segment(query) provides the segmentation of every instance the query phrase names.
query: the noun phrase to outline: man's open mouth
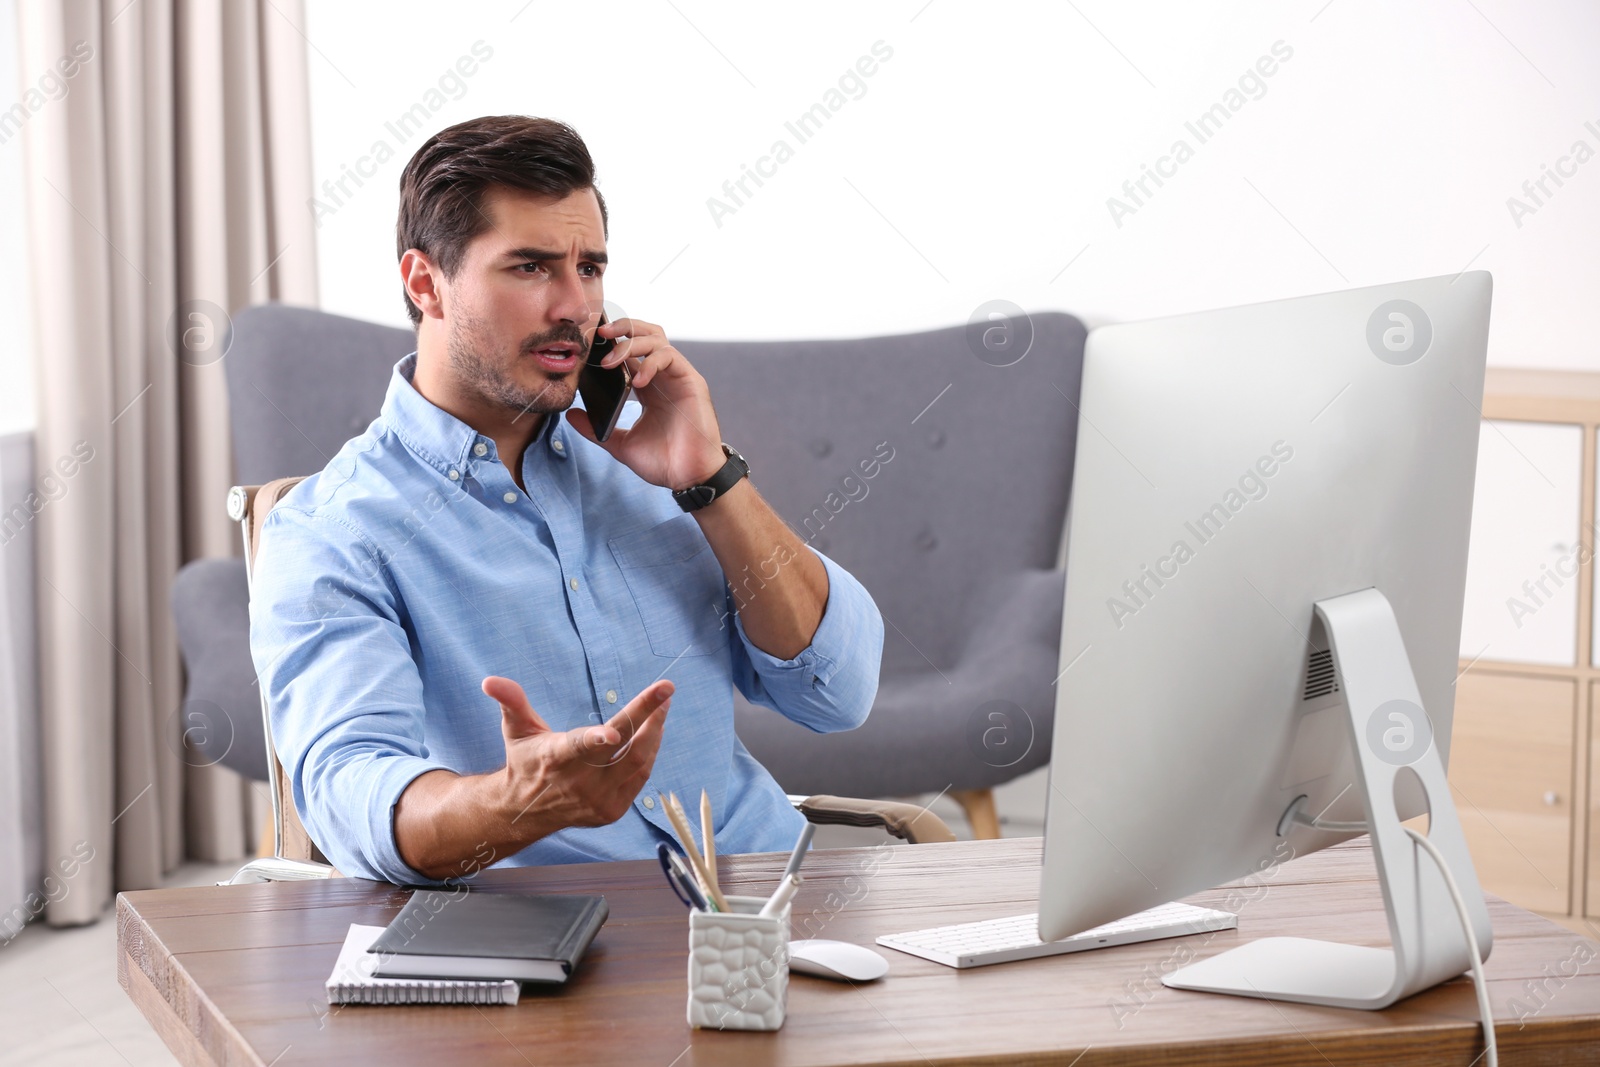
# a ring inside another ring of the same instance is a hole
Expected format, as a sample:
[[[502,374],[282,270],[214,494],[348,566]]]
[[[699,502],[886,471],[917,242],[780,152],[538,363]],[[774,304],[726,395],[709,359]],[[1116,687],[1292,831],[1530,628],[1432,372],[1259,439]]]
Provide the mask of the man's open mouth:
[[[561,342],[537,348],[533,353],[541,364],[553,369],[569,369],[576,361],[580,353],[580,346],[570,342]]]

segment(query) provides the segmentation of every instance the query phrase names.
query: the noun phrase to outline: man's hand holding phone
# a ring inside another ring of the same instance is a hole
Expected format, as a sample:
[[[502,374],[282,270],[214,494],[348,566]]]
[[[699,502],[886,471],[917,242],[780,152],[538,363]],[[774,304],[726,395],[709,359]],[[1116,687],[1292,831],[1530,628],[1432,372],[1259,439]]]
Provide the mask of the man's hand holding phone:
[[[603,318],[595,333],[596,343],[603,339],[615,341],[614,349],[600,361],[602,370],[626,365],[631,369],[633,390],[638,396],[645,411],[628,430],[616,430],[602,442],[598,439],[594,422],[585,410],[569,409],[567,419],[580,434],[599,445],[646,481],[675,490],[698,484],[711,477],[725,462],[719,429],[706,381],[670,343],[660,326],[630,317],[606,323]]]
[[[633,384],[645,411],[631,428],[617,431],[599,445],[649,483],[677,490],[707,483],[730,459],[722,450],[720,429],[706,380],[668,340],[659,326],[630,317],[596,327],[599,337],[616,340],[615,350],[601,361],[608,368],[627,360],[633,369]],[[778,557],[788,561],[762,586],[760,595],[746,599],[736,607],[745,636],[753,646],[781,660],[793,659],[812,642],[828,600],[829,578],[822,562],[758,493],[745,477],[709,505],[691,511],[730,583],[753,570],[765,568]],[[567,419],[586,439],[597,440],[587,413],[569,408]]]

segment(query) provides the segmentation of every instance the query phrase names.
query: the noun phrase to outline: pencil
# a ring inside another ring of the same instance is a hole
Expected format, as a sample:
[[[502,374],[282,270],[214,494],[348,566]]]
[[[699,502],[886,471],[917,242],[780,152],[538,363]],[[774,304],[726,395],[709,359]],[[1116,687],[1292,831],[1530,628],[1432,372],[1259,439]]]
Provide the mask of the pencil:
[[[703,857],[695,842],[693,834],[681,805],[674,793],[668,793],[665,799],[665,806],[668,816],[681,840],[687,857],[692,867],[719,911],[726,912],[730,911],[727,901],[713,882],[706,871]]]
[[[718,876],[714,838],[714,829],[711,804],[707,792],[703,788],[700,809],[705,865],[714,886],[720,888]]]
[[[685,855],[693,870],[695,879],[709,898],[709,886],[704,876],[703,858],[674,795],[669,794],[662,797],[663,802],[662,806],[677,833]]]

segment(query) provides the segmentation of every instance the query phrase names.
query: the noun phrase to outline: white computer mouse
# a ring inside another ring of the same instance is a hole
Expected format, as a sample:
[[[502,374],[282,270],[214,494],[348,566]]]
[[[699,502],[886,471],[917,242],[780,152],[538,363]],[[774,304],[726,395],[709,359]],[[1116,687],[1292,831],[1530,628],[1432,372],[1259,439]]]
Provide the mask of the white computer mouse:
[[[863,982],[880,978],[888,972],[888,962],[883,956],[871,949],[851,943],[825,939],[793,940],[789,945],[789,968],[793,972],[842,981]]]

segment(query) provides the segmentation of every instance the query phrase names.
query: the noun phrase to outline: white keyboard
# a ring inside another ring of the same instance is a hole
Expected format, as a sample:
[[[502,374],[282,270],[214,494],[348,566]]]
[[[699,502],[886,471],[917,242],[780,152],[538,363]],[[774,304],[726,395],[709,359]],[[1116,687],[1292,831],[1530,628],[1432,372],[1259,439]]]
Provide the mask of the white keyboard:
[[[1037,936],[1037,913],[933,928],[877,937],[877,944],[956,968],[968,968],[1237,927],[1237,914],[1170,902],[1055,942],[1041,942]]]

